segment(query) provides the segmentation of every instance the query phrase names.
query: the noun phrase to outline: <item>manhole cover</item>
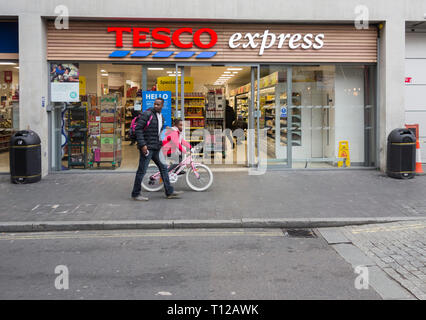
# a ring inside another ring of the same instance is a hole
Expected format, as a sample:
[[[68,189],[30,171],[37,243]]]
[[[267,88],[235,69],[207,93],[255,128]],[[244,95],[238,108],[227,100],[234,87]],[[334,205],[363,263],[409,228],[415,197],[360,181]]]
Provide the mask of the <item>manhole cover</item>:
[[[317,238],[317,236],[313,230],[311,229],[283,229],[284,236],[288,237],[297,238]]]

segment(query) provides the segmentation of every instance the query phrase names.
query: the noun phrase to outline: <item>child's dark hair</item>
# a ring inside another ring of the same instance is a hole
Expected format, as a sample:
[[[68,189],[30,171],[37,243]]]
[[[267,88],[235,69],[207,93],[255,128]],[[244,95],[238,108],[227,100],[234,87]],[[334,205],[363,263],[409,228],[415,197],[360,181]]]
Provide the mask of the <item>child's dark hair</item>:
[[[174,126],[178,126],[179,124],[182,120],[178,118],[176,118],[175,120],[174,118],[173,125]]]

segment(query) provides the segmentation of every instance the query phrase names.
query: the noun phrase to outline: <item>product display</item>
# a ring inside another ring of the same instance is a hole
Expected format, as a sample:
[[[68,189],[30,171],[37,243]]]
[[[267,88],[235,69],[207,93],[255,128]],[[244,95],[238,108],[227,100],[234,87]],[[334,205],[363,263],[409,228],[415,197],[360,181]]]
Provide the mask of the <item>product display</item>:
[[[109,94],[101,97],[100,102],[101,119],[100,124],[100,148],[99,155],[100,161],[97,162],[99,168],[100,163],[106,162],[111,163],[112,168],[120,167],[122,158],[121,135],[121,121],[122,115],[121,113],[122,107],[117,105],[121,97],[117,94]],[[93,156],[98,156],[98,153]]]
[[[224,152],[223,145],[223,140],[224,138],[222,133],[225,128],[225,107],[226,107],[222,88],[211,88],[208,92],[207,96],[206,123],[207,121],[206,128],[209,133],[205,139],[204,150],[211,153],[218,152]]]
[[[123,129],[122,135],[125,141],[130,141],[129,131],[131,122],[133,119],[135,112],[133,111],[142,111],[142,94],[141,90],[136,87],[130,87],[126,93],[126,97],[124,106]]]
[[[184,95],[185,124],[186,130],[185,136],[187,141],[193,146],[199,144],[203,142],[203,136],[196,136],[193,134],[194,130],[204,129],[206,124],[205,113],[205,97],[203,93],[199,92],[185,92]],[[176,101],[174,96],[172,99],[172,112],[173,118],[178,117],[179,119],[180,112],[176,112]],[[197,151],[197,155],[203,155],[203,149]],[[180,110],[180,104],[179,107]]]
[[[18,128],[19,124],[17,123],[19,119],[18,116],[19,101],[17,101],[18,97],[16,91],[16,95],[11,98],[4,96],[1,97],[0,112],[0,153],[4,152],[9,150],[9,142],[11,137],[14,132],[14,128]]]
[[[99,164],[101,159],[100,158],[100,136],[101,130],[100,126],[101,120],[101,113],[98,99],[96,95],[89,95],[88,102],[89,100],[89,107],[88,111],[89,115],[88,142],[88,147],[89,151],[88,160],[89,167],[92,167],[95,162]]]
[[[88,129],[87,124],[88,124],[87,117],[87,108],[80,103],[72,103],[67,106],[67,138],[68,168],[79,167],[86,168],[87,164],[87,133]]]

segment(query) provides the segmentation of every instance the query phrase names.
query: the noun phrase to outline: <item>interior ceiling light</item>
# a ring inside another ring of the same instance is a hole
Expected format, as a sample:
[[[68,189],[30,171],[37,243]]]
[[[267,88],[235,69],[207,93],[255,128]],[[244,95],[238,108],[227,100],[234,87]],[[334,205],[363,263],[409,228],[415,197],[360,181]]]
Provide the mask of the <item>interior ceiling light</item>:
[[[16,65],[16,63],[10,62],[0,62],[0,65]]]
[[[103,69],[101,69],[100,72],[102,73],[106,73],[107,71]]]
[[[244,70],[241,68],[227,68],[227,70],[231,71],[235,71]]]
[[[234,71],[233,74],[238,74],[238,71]]]
[[[100,74],[103,76],[108,76],[108,74]]]
[[[232,72],[230,71],[224,71],[225,74],[230,74]]]
[[[148,70],[164,70],[164,68],[154,67],[148,67]]]

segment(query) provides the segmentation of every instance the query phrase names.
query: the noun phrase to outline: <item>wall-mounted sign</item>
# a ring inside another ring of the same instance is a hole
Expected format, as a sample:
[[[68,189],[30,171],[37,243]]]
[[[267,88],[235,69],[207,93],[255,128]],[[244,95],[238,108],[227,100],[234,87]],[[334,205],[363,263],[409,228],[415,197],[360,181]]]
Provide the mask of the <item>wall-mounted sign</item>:
[[[79,79],[79,94],[82,95],[86,95],[86,77],[84,76],[80,76]]]
[[[176,77],[172,76],[167,76],[169,77],[158,77],[157,80],[157,90],[162,91],[168,91],[175,92],[176,90]],[[193,92],[193,86],[194,84],[193,77],[184,77],[184,92]],[[182,91],[181,90],[181,77],[178,77],[178,92]]]
[[[266,29],[263,33],[242,33],[238,32],[231,35],[228,41],[229,46],[232,50],[240,47],[245,48],[258,49],[258,55],[263,55],[265,51],[275,46],[278,50],[286,46],[292,50],[298,49],[299,48],[304,50],[311,49],[320,50],[324,45],[325,33],[319,33],[318,34],[308,33],[304,34],[300,33],[283,33],[277,34],[273,33]]]
[[[161,113],[165,121],[165,126],[170,126],[171,128],[171,122],[172,108],[171,101],[172,93],[169,91],[143,91],[142,94],[142,99],[143,103],[142,106],[142,110],[145,111],[150,108],[154,108],[154,103],[157,98],[161,98],[164,99],[164,104]]]
[[[64,60],[72,54],[73,58],[80,61],[120,60],[131,61],[198,61],[202,59],[218,62],[259,62],[259,58],[263,62],[377,62],[377,28],[359,29],[352,25],[290,24],[219,23],[170,22],[124,21],[70,21],[70,29],[78,30],[82,36],[62,30],[56,29],[53,22],[48,22],[48,60]],[[61,38],[60,43],[52,40]],[[67,48],[65,54],[63,47]]]
[[[50,72],[51,92],[51,102],[79,102],[79,64],[51,64]]]

